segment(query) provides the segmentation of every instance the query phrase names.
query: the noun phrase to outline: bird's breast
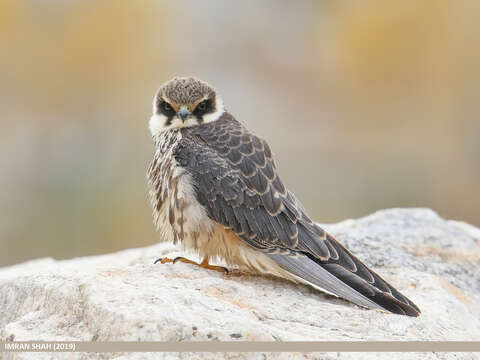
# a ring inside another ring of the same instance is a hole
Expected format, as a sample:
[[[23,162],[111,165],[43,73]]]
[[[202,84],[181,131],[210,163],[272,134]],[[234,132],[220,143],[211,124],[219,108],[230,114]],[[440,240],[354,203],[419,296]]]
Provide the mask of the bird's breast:
[[[170,130],[155,137],[155,154],[147,174],[149,186],[149,194],[153,209],[154,222],[161,236],[161,240],[176,243],[180,241],[184,247],[197,249],[203,246],[204,242],[208,241],[208,236],[213,230],[214,224],[207,215],[203,206],[197,201],[191,177],[187,170],[180,166],[174,156],[174,152],[181,139],[181,132],[177,130]]]

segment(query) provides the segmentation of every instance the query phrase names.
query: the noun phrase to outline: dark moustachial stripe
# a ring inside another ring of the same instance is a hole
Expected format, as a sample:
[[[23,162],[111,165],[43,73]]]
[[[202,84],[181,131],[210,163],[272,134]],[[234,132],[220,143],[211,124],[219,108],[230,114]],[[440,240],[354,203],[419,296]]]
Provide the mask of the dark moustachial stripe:
[[[174,115],[175,117],[175,112],[173,108],[169,104],[164,101],[160,99],[158,100],[157,101],[156,108],[157,114],[162,114],[167,117],[166,126],[167,126],[171,125]],[[170,108],[169,109],[165,109],[166,105]]]
[[[205,114],[209,114],[215,112],[216,110],[216,100],[215,96],[211,96],[211,97],[205,100],[204,101],[206,105],[205,109],[200,109],[200,104],[198,104],[193,112],[193,113],[197,119],[200,123],[203,123],[203,117]]]

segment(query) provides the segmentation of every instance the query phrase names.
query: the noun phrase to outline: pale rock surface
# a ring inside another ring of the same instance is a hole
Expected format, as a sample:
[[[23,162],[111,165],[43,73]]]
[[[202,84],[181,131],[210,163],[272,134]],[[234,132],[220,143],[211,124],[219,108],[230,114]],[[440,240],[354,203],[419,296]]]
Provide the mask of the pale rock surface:
[[[153,341],[247,341],[404,340],[480,340],[480,229],[461,222],[445,220],[429,209],[391,209],[378,212],[364,218],[323,226],[421,308],[422,315],[415,318],[362,309],[348,302],[321,293],[309,287],[270,277],[248,276],[230,277],[187,264],[152,264],[157,257],[184,255],[172,245],[160,244],[145,248],[127,250],[112,254],[59,261],[47,258],[0,269],[0,339],[6,340]],[[133,359],[179,358],[284,359],[348,359],[352,358],[403,359],[476,359],[478,354],[458,353],[399,354],[297,353],[162,354],[134,353],[113,354],[17,353],[2,356],[13,359],[88,359],[101,358],[122,360]]]

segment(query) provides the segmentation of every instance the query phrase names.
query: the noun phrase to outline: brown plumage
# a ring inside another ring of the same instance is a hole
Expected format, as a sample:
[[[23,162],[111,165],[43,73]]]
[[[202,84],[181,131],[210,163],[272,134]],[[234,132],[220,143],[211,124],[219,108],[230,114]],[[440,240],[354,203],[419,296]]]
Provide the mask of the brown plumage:
[[[237,265],[254,272],[267,273],[308,284],[366,307],[384,309],[395,313],[416,316],[420,313],[419,308],[380,277],[311,220],[302,205],[283,183],[277,171],[270,147],[267,142],[251,133],[223,109],[223,102],[211,86],[194,78],[176,78],[165,84],[159,91],[154,101],[154,112],[150,124],[156,147],[155,156],[148,173],[152,203],[156,222],[164,241],[180,242],[185,248],[197,251],[205,260],[221,258],[231,265]],[[166,110],[165,102],[174,105],[180,116]],[[204,103],[201,111],[195,110],[199,103]]]

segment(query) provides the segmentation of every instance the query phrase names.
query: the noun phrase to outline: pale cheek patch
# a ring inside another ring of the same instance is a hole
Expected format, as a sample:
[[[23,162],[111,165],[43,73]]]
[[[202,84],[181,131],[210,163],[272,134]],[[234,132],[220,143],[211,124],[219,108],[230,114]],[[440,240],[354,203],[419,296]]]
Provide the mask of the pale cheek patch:
[[[159,134],[164,130],[165,130],[165,125],[167,121],[167,117],[163,115],[157,114],[155,114],[151,116],[149,123],[149,128],[152,135],[153,136],[155,136]]]
[[[216,111],[210,114],[205,114],[203,117],[203,122],[206,123],[212,122],[217,120],[221,117],[225,110],[224,109],[224,105],[222,100],[217,94],[216,103]]]

